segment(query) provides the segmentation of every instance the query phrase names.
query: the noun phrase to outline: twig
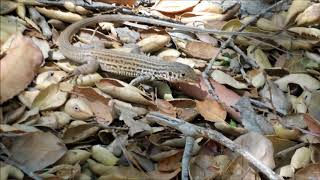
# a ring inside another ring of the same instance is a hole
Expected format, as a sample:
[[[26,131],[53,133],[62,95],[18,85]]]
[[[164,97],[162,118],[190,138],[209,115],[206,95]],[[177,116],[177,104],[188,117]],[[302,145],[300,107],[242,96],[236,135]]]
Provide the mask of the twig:
[[[194,144],[195,139],[191,136],[187,136],[183,155],[182,162],[182,168],[181,179],[184,180],[188,180],[189,178],[189,164],[192,154],[192,152]]]
[[[279,152],[275,155],[275,158],[283,157],[288,153],[297,149],[306,145],[307,144],[303,142],[303,143],[298,144],[289,148],[283,150]]]
[[[40,27],[44,36],[48,39],[50,39],[52,35],[51,29],[50,28],[47,22],[43,16],[33,7],[29,6],[28,9],[30,15],[32,20],[37,23]]]
[[[222,44],[222,45],[216,54],[210,61],[204,72],[202,73],[202,77],[203,75],[205,85],[208,87],[208,92],[214,99],[218,100],[218,96],[214,93],[214,89],[209,81],[209,72],[218,56],[222,51],[224,49],[228,46],[231,41],[233,41],[234,37],[238,36],[234,34],[235,35],[230,36],[225,43]],[[258,18],[259,18],[267,12],[276,7],[284,3],[287,0],[282,0],[278,2],[267,8],[263,10],[258,14],[241,26],[237,32],[241,32],[242,31],[248,26],[258,20]]]
[[[258,67],[257,63],[251,58],[246,55],[237,45],[236,46],[232,40],[229,44],[230,48],[231,47],[242,56],[246,63],[250,64],[252,67]]]
[[[173,118],[162,114],[157,112],[151,112],[145,117],[149,120],[155,122],[164,126],[168,126],[176,129],[180,131],[186,136],[191,136],[195,138],[200,137],[205,137],[213,140],[223,145],[231,150],[236,152],[240,154],[245,158],[260,171],[268,177],[268,178],[272,180],[276,180],[283,179],[279,176],[267,166],[253,156],[251,153],[222,134],[220,132],[205,128],[197,126],[179,119]]]

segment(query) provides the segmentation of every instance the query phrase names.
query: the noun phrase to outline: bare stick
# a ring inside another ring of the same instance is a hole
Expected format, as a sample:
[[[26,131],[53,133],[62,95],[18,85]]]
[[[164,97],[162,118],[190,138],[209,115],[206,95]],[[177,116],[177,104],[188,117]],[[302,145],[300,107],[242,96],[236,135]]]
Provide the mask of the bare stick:
[[[191,136],[187,136],[183,155],[182,162],[182,168],[181,179],[184,180],[188,180],[189,178],[189,164],[192,154],[193,147],[195,139]]]
[[[231,150],[240,154],[245,158],[254,166],[271,180],[278,180],[283,179],[279,176],[267,166],[257,159],[248,151],[242,147],[238,144],[234,143],[233,141],[226,137],[222,134],[220,132],[205,128],[197,126],[179,119],[173,118],[162,114],[157,112],[151,112],[145,117],[149,120],[157,123],[164,126],[168,126],[178,130],[182,132],[185,136],[191,136],[195,138],[200,137],[205,137],[213,140],[223,145]]]

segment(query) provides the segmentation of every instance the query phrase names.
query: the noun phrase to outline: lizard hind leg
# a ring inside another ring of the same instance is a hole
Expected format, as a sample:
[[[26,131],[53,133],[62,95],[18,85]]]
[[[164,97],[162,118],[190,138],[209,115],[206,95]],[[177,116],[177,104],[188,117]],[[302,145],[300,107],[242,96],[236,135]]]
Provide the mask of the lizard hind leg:
[[[155,77],[153,76],[139,76],[135,78],[130,82],[130,85],[135,86],[136,86],[141,83],[155,80]]]
[[[89,74],[93,73],[97,71],[99,67],[99,62],[95,59],[90,59],[86,61],[88,62],[79,66],[74,70],[72,74],[76,75],[85,74]]]

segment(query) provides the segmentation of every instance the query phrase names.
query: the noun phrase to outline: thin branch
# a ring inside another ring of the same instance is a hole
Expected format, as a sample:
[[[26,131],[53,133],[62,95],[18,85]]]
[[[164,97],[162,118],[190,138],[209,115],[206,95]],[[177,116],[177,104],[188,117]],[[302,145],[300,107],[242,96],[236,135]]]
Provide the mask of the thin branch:
[[[192,152],[194,144],[195,139],[191,136],[187,136],[183,155],[182,162],[182,168],[181,179],[184,180],[188,180],[189,178],[189,164],[192,154]]]
[[[214,130],[197,126],[179,119],[173,118],[162,114],[157,112],[151,112],[145,117],[149,120],[157,123],[164,126],[168,126],[172,128],[176,129],[180,131],[186,136],[191,136],[195,138],[200,137],[205,137],[213,140],[223,145],[231,150],[240,154],[245,158],[254,166],[271,180],[278,180],[283,179],[279,176],[267,166],[260,161],[244,148],[234,142],[219,132]]]

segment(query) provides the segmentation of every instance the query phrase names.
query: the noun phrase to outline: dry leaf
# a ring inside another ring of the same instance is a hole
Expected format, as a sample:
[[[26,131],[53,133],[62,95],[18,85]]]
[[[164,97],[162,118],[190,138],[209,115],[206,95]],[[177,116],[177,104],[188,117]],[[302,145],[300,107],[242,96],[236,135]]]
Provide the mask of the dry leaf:
[[[83,19],[80,15],[70,12],[65,12],[58,10],[51,9],[44,7],[35,7],[37,11],[44,15],[53,19],[57,19],[63,21],[63,22],[67,22],[72,23],[80,20]]]
[[[175,13],[180,13],[182,12],[190,9],[196,5],[201,1],[199,0],[191,0],[185,1],[167,0],[160,0],[151,8],[153,9],[162,12],[168,13],[172,13],[177,14]]]
[[[66,72],[62,71],[47,71],[42,73],[37,76],[35,84],[36,84],[36,88],[41,90],[44,89],[53,84],[57,84],[59,82],[68,75]]]
[[[69,128],[67,128],[63,135],[63,139],[64,143],[69,144],[81,141],[95,134],[96,134],[99,129],[99,128],[93,125],[89,124],[83,124]]]
[[[296,173],[294,177],[296,179],[312,179],[317,180],[315,179],[320,179],[320,163],[316,163],[314,164],[310,164],[305,167],[306,168],[301,169],[298,171]]]
[[[33,44],[31,40],[21,35],[14,36],[14,40],[11,44],[11,48],[7,51],[5,56],[1,59],[0,64],[1,71],[0,72],[0,78],[1,86],[6,88],[1,88],[0,99],[0,104],[1,104],[16,95],[27,87],[31,82],[36,74],[36,71],[39,67],[42,62],[43,57],[40,50],[37,46]]]
[[[236,80],[234,78],[227,74],[222,71],[218,70],[214,70],[211,74],[212,75],[210,75],[212,79],[213,79],[221,84],[226,84],[237,89],[244,89],[248,88],[247,85]]]
[[[291,162],[292,163],[290,163],[293,168],[298,169],[304,167],[309,164],[311,155],[311,153],[310,149],[305,147],[300,147],[302,148],[297,149],[292,157]]]
[[[40,92],[34,100],[32,104],[32,108],[38,107],[40,110],[44,110],[53,109],[61,106],[66,102],[68,94],[66,92],[62,92],[59,88],[59,85],[57,84],[53,84],[42,90]]]
[[[11,35],[17,34],[21,32],[22,33],[26,28],[24,23],[21,19],[11,16],[0,16],[0,27],[1,25],[0,34],[0,39],[1,51],[3,51],[3,44],[8,40]],[[14,45],[13,44],[12,45],[10,41],[10,46]],[[16,41],[15,46],[17,46],[17,42]],[[1,9],[2,7],[2,2],[1,4]],[[18,36],[17,36],[18,38],[20,37]],[[13,38],[16,39],[16,38],[17,37]],[[21,39],[20,41],[22,41]],[[19,42],[19,39],[18,40]]]
[[[209,60],[216,56],[218,52],[218,48],[215,47],[211,44],[203,42],[195,41],[191,41],[187,43],[185,48],[183,49],[182,49],[188,56],[201,59]]]
[[[0,15],[4,15],[9,13],[15,10],[16,9],[18,4],[15,2],[4,0],[1,1],[0,11]]]
[[[304,11],[305,9],[311,5],[311,2],[308,0],[294,0],[291,5],[288,11],[288,14],[286,20],[286,24],[287,24],[300,13]]]
[[[212,99],[206,99],[203,101],[196,101],[196,105],[197,109],[199,112],[204,118],[204,119],[209,121],[214,122],[224,121],[226,117],[227,113],[223,107],[222,105],[221,105],[216,101]]]
[[[138,42],[137,43],[137,44],[140,48],[142,52],[147,53],[151,53],[159,50],[164,47],[165,47],[165,45],[169,43],[171,39],[170,36],[166,35],[152,35],[145,38]]]
[[[271,141],[262,135],[255,132],[249,132],[249,133],[239,136],[236,140],[235,138],[234,142],[239,144],[244,148],[245,148],[255,157],[267,166],[271,168],[272,170],[275,166],[274,158],[273,156],[274,150]]]
[[[275,82],[279,87],[282,91],[287,91],[289,82],[290,83],[292,83],[300,85],[301,88],[304,88],[308,90],[309,91],[314,91],[320,88],[320,81],[307,74],[290,74],[275,81]]]
[[[320,7],[320,3],[317,3],[310,6],[302,13],[296,18],[296,21],[298,25],[310,25],[320,23],[320,10],[319,12]]]
[[[317,39],[320,40],[320,30],[316,28],[312,28],[300,27],[293,27],[288,29],[289,32],[297,33],[299,35],[303,37],[307,37],[308,39],[315,40]]]
[[[280,27],[275,24],[270,20],[264,18],[260,18],[257,22],[256,25],[263,30],[270,31],[277,31],[281,30],[281,27]]]
[[[133,6],[136,2],[138,0],[97,0],[98,2],[102,2],[110,4],[113,4],[114,3],[126,6]]]
[[[92,158],[93,158],[99,162],[106,166],[113,166],[117,163],[118,159],[118,158],[113,155],[109,150],[105,148],[100,145],[96,145],[92,146]]]
[[[66,153],[67,149],[61,140],[52,134],[48,132],[43,132],[39,131],[39,132],[28,133],[22,136],[14,137],[12,146],[9,149],[10,154],[19,162],[24,166],[28,168],[31,172],[41,170],[46,167],[54,163],[59,159]]]
[[[213,3],[209,1],[202,1],[194,7],[192,11],[193,12],[205,12],[216,13],[221,14],[223,11],[223,9],[219,6],[218,5]]]
[[[115,98],[117,98],[124,101],[147,105],[152,105],[153,103],[151,99],[148,95],[137,88],[126,83],[122,81],[114,79],[106,78],[106,79],[99,80],[101,81],[95,83],[98,88],[109,95],[110,95]]]
[[[270,68],[272,67],[270,63],[266,54],[259,48],[253,45],[252,45],[248,47],[247,52],[248,57],[249,57],[257,62],[257,63],[261,69]]]

